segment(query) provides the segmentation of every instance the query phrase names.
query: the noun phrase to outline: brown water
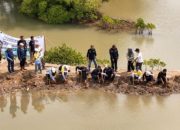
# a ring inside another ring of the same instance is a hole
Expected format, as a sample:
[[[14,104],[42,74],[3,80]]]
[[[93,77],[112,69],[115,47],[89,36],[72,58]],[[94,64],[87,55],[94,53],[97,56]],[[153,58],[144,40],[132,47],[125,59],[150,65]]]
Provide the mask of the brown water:
[[[57,91],[55,92],[51,91],[49,92],[41,91],[29,93],[25,92],[19,93],[13,93],[9,95],[4,96],[0,96],[0,130],[43,130],[55,130],[59,129],[64,130],[153,130],[180,130],[180,122],[179,118],[180,112],[180,95],[174,95],[166,97],[150,96],[128,96],[117,94],[117,95],[94,90],[85,90],[80,92],[62,92]]]
[[[125,57],[127,48],[134,48],[138,47],[142,49],[145,59],[155,57],[160,58],[168,63],[168,68],[175,69],[180,69],[180,60],[176,59],[179,55],[180,42],[179,38],[180,32],[180,25],[179,27],[180,19],[180,0],[109,0],[111,1],[102,5],[101,11],[105,14],[118,18],[123,18],[133,20],[141,17],[150,22],[154,22],[157,26],[157,30],[154,31],[153,37],[142,36],[139,37],[132,34],[122,33],[108,33],[103,31],[99,31],[95,28],[91,27],[76,25],[48,25],[41,22],[21,15],[16,12],[15,5],[9,0],[0,0],[0,30],[5,32],[14,36],[25,35],[25,36],[36,35],[45,35],[46,37],[47,48],[48,48],[66,43],[81,52],[85,55],[88,48],[90,44],[94,44],[97,49],[99,59],[100,58],[109,58],[108,49],[112,44],[116,44],[119,49],[120,53],[120,57],[119,66],[124,69],[126,65],[126,59]]]

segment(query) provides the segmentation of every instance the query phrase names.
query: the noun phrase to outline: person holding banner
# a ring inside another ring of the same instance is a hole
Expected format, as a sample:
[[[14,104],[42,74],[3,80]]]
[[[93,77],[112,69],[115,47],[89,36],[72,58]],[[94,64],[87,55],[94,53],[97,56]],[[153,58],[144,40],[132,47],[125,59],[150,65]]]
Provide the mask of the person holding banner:
[[[27,70],[25,69],[26,59],[26,49],[24,48],[24,44],[22,43],[19,44],[18,52],[17,55],[18,53],[18,58],[20,62],[21,71],[23,70]]]
[[[12,50],[12,46],[10,44],[9,46],[8,44],[7,49],[5,53],[7,59],[8,65],[8,69],[9,73],[15,72],[14,71],[14,55]]]

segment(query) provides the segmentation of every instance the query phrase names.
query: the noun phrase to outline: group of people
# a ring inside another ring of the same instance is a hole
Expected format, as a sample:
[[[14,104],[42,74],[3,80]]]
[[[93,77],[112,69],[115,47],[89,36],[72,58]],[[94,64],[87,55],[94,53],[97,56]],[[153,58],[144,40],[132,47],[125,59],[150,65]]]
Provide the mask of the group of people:
[[[118,76],[117,72],[118,70],[118,65],[119,53],[117,48],[114,44],[109,50],[110,59],[111,63],[111,66],[106,65],[104,69],[99,65],[97,63],[96,59],[97,55],[96,50],[93,45],[91,45],[87,52],[87,54],[88,66],[77,66],[76,69],[76,73],[77,73],[79,77],[79,81],[86,82],[89,74],[94,82],[98,82],[113,81],[116,76]],[[38,42],[35,41],[33,36],[32,35],[30,41],[28,46],[27,44],[27,43],[23,36],[20,36],[20,40],[17,43],[17,55],[20,62],[20,66],[21,70],[25,70],[25,66],[27,62],[26,60],[27,54],[27,49],[29,45],[30,58],[30,62],[31,64],[35,63],[35,72],[38,73],[38,70],[41,74],[42,72],[42,68],[44,68],[44,66],[43,55],[42,50],[38,43]],[[143,58],[142,53],[139,48],[133,49],[129,48],[127,54],[127,72],[130,72],[130,81],[134,84],[135,82],[139,82],[143,81],[143,82],[147,83],[155,81],[153,73],[149,71],[142,72]],[[48,69],[46,75],[48,83],[52,82],[56,82],[56,78],[57,74],[60,75],[60,79],[64,82],[68,81],[67,80],[68,75],[70,71],[70,66],[66,65],[60,65],[57,69],[53,67],[52,67]],[[14,71],[14,60],[15,58],[13,53],[12,46],[7,46],[7,48],[6,52],[5,52],[8,64],[8,69],[9,73],[15,72]],[[166,79],[166,75],[167,71],[165,68],[163,71],[159,72],[157,79],[157,83],[160,84],[166,84],[167,80]],[[94,63],[95,69],[91,70],[91,64]]]
[[[34,40],[34,36],[31,36],[31,39],[29,43],[30,62],[32,65],[34,62],[35,66],[35,72],[37,73],[38,71],[42,72],[43,62],[43,56],[42,49],[38,43]],[[23,36],[20,36],[20,40],[17,43],[17,55],[20,65],[20,69],[21,71],[26,70],[25,67],[25,66],[27,63],[26,58],[27,60],[27,46],[28,46],[26,41]],[[8,64],[8,69],[9,73],[13,73],[14,71],[14,64],[15,56],[13,52],[13,47],[10,45],[8,45],[7,48],[6,52],[5,50],[5,54]]]

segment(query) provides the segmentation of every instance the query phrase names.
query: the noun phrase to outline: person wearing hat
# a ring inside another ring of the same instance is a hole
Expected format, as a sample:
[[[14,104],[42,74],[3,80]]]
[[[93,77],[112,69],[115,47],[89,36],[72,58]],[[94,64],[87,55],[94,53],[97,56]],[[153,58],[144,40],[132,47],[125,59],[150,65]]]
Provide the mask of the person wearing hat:
[[[23,44],[23,46],[25,50],[25,55],[27,52],[27,44],[25,39],[24,41],[24,36],[20,36],[20,39],[17,44],[17,47],[20,48],[20,44]]]
[[[143,81],[147,83],[152,82],[154,80],[153,73],[154,72],[149,71],[145,71],[143,75]]]
[[[37,48],[35,48],[34,58],[35,60],[35,72],[37,73],[39,70],[41,74],[42,72],[42,66],[41,59],[42,57],[39,49]]]
[[[102,70],[101,66],[98,66],[98,67],[94,69],[91,73],[92,80],[95,82],[97,82],[98,80],[99,84],[102,80]]]
[[[31,39],[29,43],[30,55],[30,59],[31,65],[33,63],[33,59],[35,51],[35,43],[34,36],[31,36]]]
[[[111,66],[116,72],[118,68],[118,66],[117,66],[119,55],[118,50],[116,46],[114,45],[113,44],[112,49],[111,47],[109,51],[111,62]]]
[[[56,79],[56,75],[57,73],[56,68],[52,67],[51,68],[47,70],[46,74],[46,78],[49,85],[52,81],[53,82],[55,83],[56,81],[55,77]]]
[[[22,43],[20,43],[19,46],[17,53],[18,51],[17,55],[18,53],[18,58],[20,62],[21,72],[23,70],[27,70],[25,69],[26,57],[26,51],[24,47],[24,44]]]
[[[142,71],[143,57],[141,52],[139,48],[136,48],[135,51],[137,54],[137,56],[134,61],[136,62],[136,69],[140,69]]]
[[[14,71],[14,56],[13,52],[12,47],[13,46],[9,45],[7,47],[7,51],[6,49],[5,54],[8,64],[8,69],[9,73],[15,72]]]

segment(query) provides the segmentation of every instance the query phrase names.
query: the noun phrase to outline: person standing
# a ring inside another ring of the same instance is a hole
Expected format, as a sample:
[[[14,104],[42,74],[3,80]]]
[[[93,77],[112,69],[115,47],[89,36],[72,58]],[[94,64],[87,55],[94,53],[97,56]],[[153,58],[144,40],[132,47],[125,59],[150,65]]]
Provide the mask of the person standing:
[[[94,64],[96,69],[97,67],[96,58],[97,54],[95,49],[93,45],[91,45],[91,46],[87,53],[87,58],[89,62],[88,66],[89,72],[90,70],[92,61]]]
[[[119,55],[117,47],[114,45],[113,44],[112,49],[111,47],[109,51],[110,55],[111,63],[111,67],[117,72],[118,67],[117,66]]]
[[[29,43],[30,55],[30,61],[32,65],[33,61],[35,50],[35,43],[34,36],[31,36],[31,39]]]
[[[2,56],[2,48],[3,44],[1,40],[0,43],[0,62],[1,64]]]
[[[135,60],[136,62],[136,69],[140,69],[142,71],[143,57],[141,52],[139,48],[136,48],[135,51],[137,54],[137,56]]]
[[[18,53],[18,58],[20,62],[21,71],[23,70],[27,70],[25,69],[26,57],[26,49],[24,48],[24,44],[22,43],[19,44]]]
[[[133,66],[134,58],[134,54],[133,49],[129,48],[128,50],[127,57],[128,62],[128,66],[127,69],[128,67],[128,72],[134,71],[134,64]]]
[[[40,72],[41,73],[42,73],[42,69],[41,56],[40,52],[36,47],[34,55],[35,63],[35,73],[37,74],[39,70]]]
[[[6,58],[8,63],[8,69],[9,73],[15,72],[14,71],[14,56],[13,52],[12,47],[13,46],[9,45],[8,44],[7,49],[5,53]]]

